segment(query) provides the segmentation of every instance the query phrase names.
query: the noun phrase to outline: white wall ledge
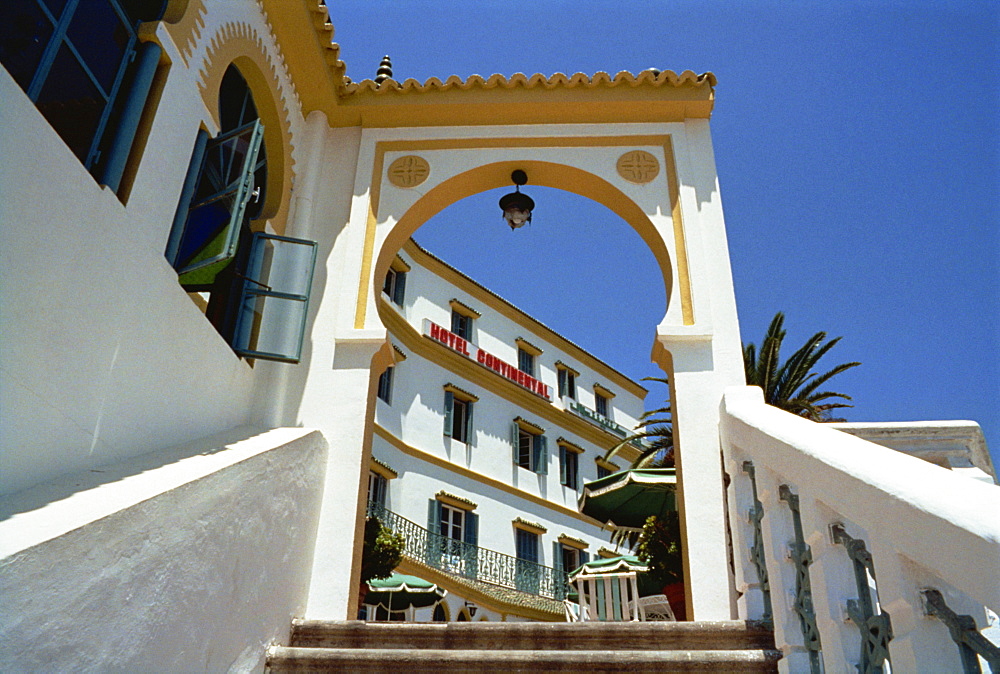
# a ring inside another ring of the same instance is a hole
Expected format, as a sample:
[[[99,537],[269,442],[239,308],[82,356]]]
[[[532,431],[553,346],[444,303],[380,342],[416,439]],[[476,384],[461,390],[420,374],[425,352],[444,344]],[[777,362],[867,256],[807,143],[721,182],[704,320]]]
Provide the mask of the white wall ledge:
[[[242,426],[179,446],[146,454],[118,463],[63,477],[0,499],[0,560],[133,506],[266,452],[320,432],[302,428],[282,428],[270,429]]]

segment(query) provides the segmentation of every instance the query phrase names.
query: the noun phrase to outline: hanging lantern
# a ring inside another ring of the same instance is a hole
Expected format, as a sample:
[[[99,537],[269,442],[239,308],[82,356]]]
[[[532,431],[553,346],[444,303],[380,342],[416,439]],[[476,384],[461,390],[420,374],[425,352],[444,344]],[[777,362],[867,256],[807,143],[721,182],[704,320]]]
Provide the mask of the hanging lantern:
[[[499,205],[503,212],[504,219],[513,230],[531,222],[532,212],[535,203],[528,195],[520,193],[519,187],[527,183],[527,174],[522,170],[514,170],[511,175],[511,179],[515,185],[515,192],[503,196],[499,201]]]

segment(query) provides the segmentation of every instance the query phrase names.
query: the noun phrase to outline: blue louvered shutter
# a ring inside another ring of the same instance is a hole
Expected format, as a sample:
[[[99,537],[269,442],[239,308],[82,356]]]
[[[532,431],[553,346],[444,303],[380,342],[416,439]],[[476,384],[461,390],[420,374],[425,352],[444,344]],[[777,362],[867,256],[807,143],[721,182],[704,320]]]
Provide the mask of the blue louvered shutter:
[[[519,465],[519,453],[520,431],[520,427],[516,422],[512,422],[511,429],[512,459],[515,465]]]
[[[440,567],[440,560],[441,552],[444,546],[444,541],[440,534],[442,515],[441,502],[436,499],[430,499],[428,509],[428,534],[426,550],[427,559],[426,560],[429,565],[435,568]]]
[[[567,482],[567,451],[565,446],[560,444],[559,447],[560,482],[560,483],[565,485]]]
[[[473,412],[476,404],[471,401],[467,401],[465,407],[466,407],[465,428],[465,436],[467,445],[474,446],[475,434],[473,420]]]
[[[405,295],[406,272],[397,271],[393,297],[393,300],[398,306],[403,307]]]
[[[547,439],[545,435],[539,435],[534,437],[535,461],[535,472],[541,475],[548,475],[548,460]]]
[[[478,575],[478,544],[479,516],[473,512],[467,511],[465,515],[464,537],[465,543],[463,555],[464,561],[464,568],[466,577],[476,579]]]
[[[580,561],[581,565],[590,562],[590,553],[584,550],[580,550]]]
[[[554,583],[555,599],[561,600],[566,598],[568,587],[566,575],[566,570],[563,565],[562,544],[557,541],[553,541],[552,545],[553,549],[552,566],[554,570]]]
[[[444,425],[444,435],[448,437],[452,437],[452,430],[454,407],[454,394],[450,391],[445,391],[445,402]]]

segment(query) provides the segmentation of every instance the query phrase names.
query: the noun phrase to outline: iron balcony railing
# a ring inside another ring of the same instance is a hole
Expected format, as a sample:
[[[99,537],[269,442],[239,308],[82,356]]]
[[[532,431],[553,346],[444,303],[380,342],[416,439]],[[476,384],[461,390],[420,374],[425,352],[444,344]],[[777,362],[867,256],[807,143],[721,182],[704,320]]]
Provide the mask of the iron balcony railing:
[[[450,574],[481,582],[558,600],[564,599],[568,588],[567,574],[561,571],[495,551],[478,547],[431,531],[387,509],[380,504],[369,500],[367,512],[369,517],[375,517],[396,534],[401,534],[406,541],[404,555],[418,562]]]

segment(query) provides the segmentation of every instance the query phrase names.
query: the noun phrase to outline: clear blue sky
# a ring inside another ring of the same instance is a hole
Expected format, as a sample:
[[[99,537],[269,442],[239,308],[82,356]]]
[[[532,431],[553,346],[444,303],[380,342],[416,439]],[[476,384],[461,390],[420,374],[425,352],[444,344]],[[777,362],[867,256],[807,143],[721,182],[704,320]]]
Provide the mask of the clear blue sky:
[[[716,73],[718,80],[712,126],[743,340],[758,342],[775,311],[785,311],[790,347],[821,330],[844,339],[827,355],[829,366],[856,359],[864,364],[833,379],[831,388],[853,395],[854,407],[843,412],[851,422],[973,418],[983,426],[996,465],[1000,462],[1000,3],[982,1],[702,2],[562,1],[330,0],[331,14],[349,75],[356,80],[373,77],[382,55],[391,54],[395,79],[523,73],[640,71],[647,68]],[[538,205],[532,225],[513,233],[502,223],[496,203],[502,191],[471,197],[443,212],[415,235],[421,244],[633,378],[659,373],[648,361],[653,329],[663,314],[665,299],[650,254],[626,224],[584,198],[528,186]]]

